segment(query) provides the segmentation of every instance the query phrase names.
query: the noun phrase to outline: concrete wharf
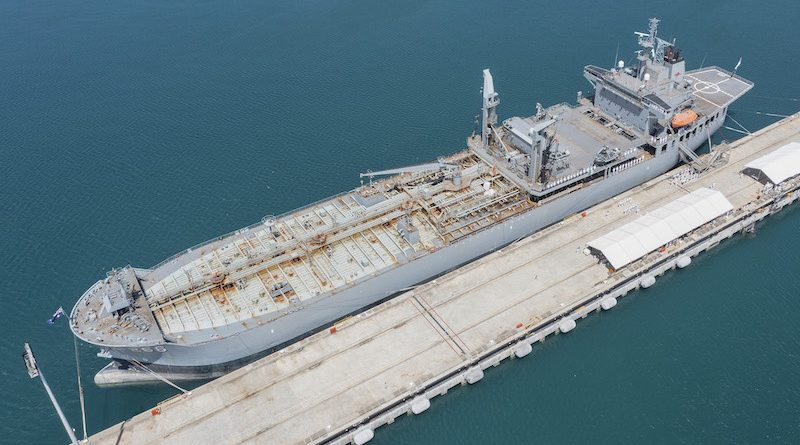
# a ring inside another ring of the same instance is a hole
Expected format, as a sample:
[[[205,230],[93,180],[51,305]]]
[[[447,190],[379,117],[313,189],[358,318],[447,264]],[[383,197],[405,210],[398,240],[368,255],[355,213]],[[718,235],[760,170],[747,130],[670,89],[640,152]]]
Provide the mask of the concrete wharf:
[[[780,187],[768,187],[741,172],[745,164],[800,138],[800,112],[737,141],[716,147],[713,154],[702,159],[716,159],[715,165],[701,173],[687,164],[441,277],[348,319],[183,395],[161,402],[157,407],[100,432],[88,439],[90,444],[162,444],[185,443],[254,444],[365,443],[373,437],[376,428],[408,413],[420,414],[430,406],[430,399],[457,385],[478,383],[487,369],[510,357],[521,358],[532,352],[532,346],[554,333],[564,333],[576,328],[576,321],[597,310],[613,308],[617,299],[640,287],[649,287],[657,276],[677,267],[685,267],[691,257],[718,245],[720,241],[753,227],[755,223],[797,200],[800,178],[787,179]],[[727,214],[616,271],[583,250],[588,242],[700,187],[720,190],[735,208]]]

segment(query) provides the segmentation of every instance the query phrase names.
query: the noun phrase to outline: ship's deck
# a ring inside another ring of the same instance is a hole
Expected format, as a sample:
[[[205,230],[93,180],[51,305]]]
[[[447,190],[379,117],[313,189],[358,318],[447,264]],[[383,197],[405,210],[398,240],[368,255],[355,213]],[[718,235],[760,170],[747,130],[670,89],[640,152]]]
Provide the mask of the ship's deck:
[[[97,282],[86,291],[72,311],[70,321],[76,335],[80,335],[88,341],[99,345],[124,343],[142,346],[151,346],[163,343],[163,337],[152,314],[149,310],[133,267],[110,270],[106,278]],[[105,317],[109,307],[113,308],[115,304],[126,305],[122,293],[131,293],[136,310],[130,311],[119,317]]]
[[[599,113],[590,103],[585,102],[577,107],[570,107],[562,104],[551,108],[553,113],[557,113],[561,117],[556,126],[560,146],[570,151],[570,168],[560,173],[554,180],[569,175],[593,165],[596,155],[604,146],[620,148],[621,153],[628,152],[628,157],[635,157],[645,152],[637,148],[645,141],[634,129],[621,125],[621,123]]]
[[[483,148],[479,137],[475,136],[467,140],[469,147],[488,164],[492,165],[520,187],[536,195],[565,188],[604,169],[609,168],[635,160],[640,161],[650,158],[649,153],[639,147],[650,139],[643,137],[639,131],[601,112],[588,99],[583,98],[575,107],[564,103],[547,108],[547,116],[552,116],[555,120],[555,139],[558,143],[559,150],[570,154],[562,160],[555,162],[545,183],[534,183],[515,167],[513,157],[524,149],[515,145],[514,139],[505,126],[501,128],[503,144],[490,143],[489,151]],[[596,154],[605,147],[618,148],[620,153],[617,159],[603,166],[594,165]],[[533,126],[537,122],[535,116],[526,118],[517,118],[516,122]]]
[[[420,232],[420,241],[412,244],[386,224],[399,216],[397,210],[377,219],[370,226],[327,243],[323,249],[309,250],[300,247],[281,256],[286,257],[246,272],[238,272],[230,283],[194,292],[190,291],[183,297],[173,298],[183,289],[192,289],[190,281],[192,276],[209,276],[242,259],[253,258],[253,252],[275,250],[281,239],[291,240],[300,235],[312,234],[318,229],[332,226],[334,215],[350,220],[366,208],[347,195],[299,217],[291,217],[277,223],[273,231],[264,228],[251,231],[249,235],[208,253],[160,281],[147,290],[152,309],[165,335],[220,326],[270,313],[287,311],[313,297],[342,287],[404,261],[417,252],[432,248],[438,237],[429,220],[420,212],[412,213],[410,219]]]
[[[242,322],[264,315],[273,318],[289,311],[322,294],[339,291],[406,262],[524,209],[531,205],[519,189],[476,159],[463,153],[456,157],[465,173],[465,187],[455,190],[444,182],[431,186],[431,178],[403,179],[406,183],[402,191],[392,187],[393,178],[372,184],[258,226],[245,229],[231,237],[229,242],[217,244],[196,254],[196,258],[178,267],[157,281],[149,283],[145,290],[150,307],[164,334],[173,335]],[[406,216],[418,235],[410,238],[403,236],[397,223]],[[431,197],[424,199],[420,186],[428,189]],[[483,186],[487,182],[492,186],[489,192]]]

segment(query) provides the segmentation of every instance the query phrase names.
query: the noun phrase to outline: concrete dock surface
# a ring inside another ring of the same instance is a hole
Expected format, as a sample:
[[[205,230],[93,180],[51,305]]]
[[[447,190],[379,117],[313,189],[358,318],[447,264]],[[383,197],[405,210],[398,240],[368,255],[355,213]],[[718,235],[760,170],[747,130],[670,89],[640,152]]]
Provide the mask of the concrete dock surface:
[[[702,186],[720,191],[734,205],[734,212],[753,214],[765,198],[764,185],[741,173],[743,165],[792,141],[800,141],[800,112],[733,143],[717,147],[718,164],[698,176],[688,164],[548,228],[364,312],[335,324],[335,329],[323,331],[192,391],[160,403],[155,411],[147,411],[90,437],[90,444],[302,444],[324,442],[347,443],[361,431],[360,441],[374,434],[367,425],[385,413],[384,423],[409,410],[411,400],[427,399],[445,392],[447,377],[473,383],[482,377],[482,367],[474,364],[488,353],[526,338],[531,342],[542,340],[567,313],[578,319],[598,307],[587,305],[591,298],[643,272],[685,245],[714,231],[715,227],[703,227],[672,245],[616,271],[584,252],[587,242]]]

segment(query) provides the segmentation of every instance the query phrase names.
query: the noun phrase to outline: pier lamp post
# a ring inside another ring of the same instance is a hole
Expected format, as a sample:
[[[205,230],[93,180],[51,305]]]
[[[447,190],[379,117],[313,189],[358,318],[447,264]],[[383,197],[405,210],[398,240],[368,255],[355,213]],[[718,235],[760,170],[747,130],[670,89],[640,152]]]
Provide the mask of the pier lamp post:
[[[74,431],[69,424],[45,378],[42,372],[38,367],[32,351],[28,343],[25,343],[22,356],[30,378],[34,378],[39,377],[57,413],[66,431],[70,438],[73,445],[80,445]]]

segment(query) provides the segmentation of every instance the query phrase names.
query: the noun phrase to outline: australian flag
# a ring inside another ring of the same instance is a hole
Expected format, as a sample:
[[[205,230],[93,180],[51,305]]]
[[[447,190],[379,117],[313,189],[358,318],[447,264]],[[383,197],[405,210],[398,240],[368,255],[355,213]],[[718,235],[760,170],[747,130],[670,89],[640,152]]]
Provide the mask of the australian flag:
[[[61,317],[62,316],[66,315],[65,311],[64,311],[63,307],[59,307],[58,309],[47,321],[48,324],[53,325],[57,319]]]

